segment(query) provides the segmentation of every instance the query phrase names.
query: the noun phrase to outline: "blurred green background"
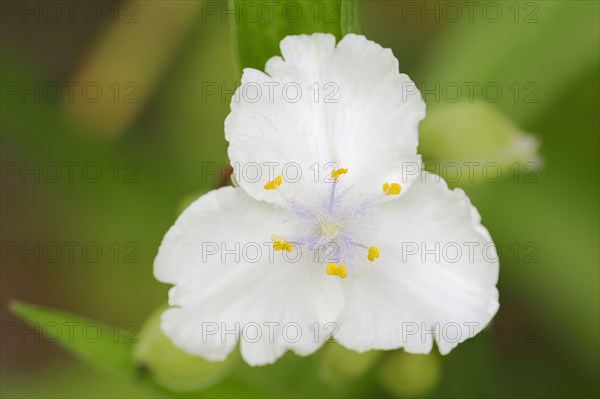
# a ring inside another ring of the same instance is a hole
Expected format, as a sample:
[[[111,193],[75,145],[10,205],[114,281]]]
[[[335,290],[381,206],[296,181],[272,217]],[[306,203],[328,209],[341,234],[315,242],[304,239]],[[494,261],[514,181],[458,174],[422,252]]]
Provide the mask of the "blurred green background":
[[[238,75],[232,42],[230,14],[222,14],[225,2],[197,1],[80,2],[70,10],[62,2],[4,1],[1,10],[1,69],[2,243],[1,294],[2,308],[1,397],[157,397],[170,394],[149,388],[142,373],[131,380],[92,369],[43,338],[11,313],[7,304],[15,299],[65,310],[136,332],[152,312],[165,303],[168,287],[154,280],[151,266],[162,237],[189,199],[222,184],[227,161],[223,125]],[[541,143],[540,156],[532,170],[505,169],[501,180],[457,183],[467,191],[501,251],[500,308],[492,328],[446,355],[410,356],[400,351],[357,355],[331,344],[305,359],[289,354],[272,366],[252,368],[237,360],[195,396],[218,397],[380,396],[385,397],[598,397],[599,389],[599,127],[599,3],[595,1],[449,2],[362,1],[358,3],[364,35],[395,52],[401,67],[422,89],[429,113],[458,101],[470,103],[469,85],[476,99],[490,104],[522,131],[533,133]],[[332,2],[310,3],[323,19],[330,11]]]

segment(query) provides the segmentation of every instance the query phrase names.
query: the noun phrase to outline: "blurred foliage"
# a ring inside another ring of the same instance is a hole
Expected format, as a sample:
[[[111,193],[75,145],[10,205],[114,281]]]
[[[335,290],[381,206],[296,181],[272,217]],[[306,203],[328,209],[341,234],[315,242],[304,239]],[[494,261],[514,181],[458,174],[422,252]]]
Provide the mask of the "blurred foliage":
[[[506,16],[493,24],[482,19],[437,22],[407,13],[404,2],[358,2],[364,34],[396,52],[402,70],[431,92],[437,83],[495,83],[505,91],[498,101],[476,95],[522,131],[533,133],[540,141],[544,167],[535,170],[529,184],[527,171],[506,170],[503,180],[464,186],[501,251],[500,291],[502,304],[493,328],[446,355],[413,356],[398,352],[358,355],[330,343],[307,359],[288,354],[274,365],[254,368],[237,361],[222,381],[192,397],[353,397],[410,397],[420,395],[432,397],[597,397],[599,368],[599,166],[599,2],[579,1],[520,2],[517,24],[508,3],[501,3]],[[167,287],[157,283],[152,276],[152,261],[163,235],[174,220],[185,197],[219,186],[226,159],[223,123],[238,72],[231,49],[230,19],[221,15],[222,2],[204,2],[177,18],[160,7],[141,14],[139,23],[123,26],[108,23],[91,26],[7,23],[2,25],[0,68],[3,87],[0,123],[2,161],[29,164],[37,162],[97,162],[108,175],[97,183],[21,183],[18,178],[2,182],[2,241],[55,241],[135,242],[138,247],[135,264],[115,262],[107,255],[97,263],[20,263],[10,258],[2,266],[2,320],[12,320],[5,310],[8,299],[18,298],[92,316],[107,323],[130,321],[139,324],[165,300]],[[77,367],[46,344],[8,338],[2,349],[2,397],[166,397],[171,394],[145,384],[143,372],[136,383]],[[76,79],[100,79],[106,70],[121,83],[140,80],[139,104],[110,104],[110,111],[93,108],[91,118],[68,104],[4,98],[6,83],[64,82]],[[272,29],[258,24],[238,27],[235,37],[239,47],[256,35],[281,36],[283,28],[305,33],[318,29],[298,23]],[[279,52],[270,39],[257,54],[241,55],[241,65],[262,68],[267,58]],[[437,97],[422,88],[432,120],[454,105],[443,96]],[[115,183],[109,166],[135,164],[135,184]],[[20,307],[20,315],[27,319],[46,317],[39,309]],[[347,21],[347,27],[318,26],[338,35],[356,25]],[[535,22],[523,23],[533,9]],[[109,42],[122,50],[111,54]],[[432,148],[424,157],[437,157]],[[215,3],[218,13],[208,13]],[[167,43],[153,43],[166,36]]]

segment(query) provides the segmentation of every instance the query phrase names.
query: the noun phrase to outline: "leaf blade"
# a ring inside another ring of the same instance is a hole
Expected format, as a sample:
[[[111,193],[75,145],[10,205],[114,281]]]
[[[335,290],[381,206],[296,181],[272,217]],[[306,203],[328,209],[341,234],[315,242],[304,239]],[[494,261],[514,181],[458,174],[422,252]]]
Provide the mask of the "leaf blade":
[[[355,0],[342,0],[341,7],[341,31],[342,37],[349,33],[359,34],[362,32],[360,22],[358,7],[358,2]]]
[[[267,60],[273,56],[279,54],[279,43],[284,37],[289,35],[310,34],[318,32],[334,34],[339,41],[345,32],[356,32],[358,28],[358,14],[355,0],[320,0],[308,2],[300,2],[293,0],[284,0],[275,4],[269,1],[239,0],[228,0],[229,9],[235,11],[236,18],[232,18],[232,30],[234,41],[234,46],[240,74],[243,69],[248,67],[263,70]],[[244,9],[250,5],[258,6],[262,13],[260,18],[252,18]]]
[[[18,301],[13,301],[10,306],[13,313],[30,324],[43,334],[47,339],[58,344],[70,353],[92,366],[105,370],[129,373],[133,371],[132,353],[134,340],[128,336],[132,334],[118,328],[113,328],[93,320],[66,312],[50,308]]]

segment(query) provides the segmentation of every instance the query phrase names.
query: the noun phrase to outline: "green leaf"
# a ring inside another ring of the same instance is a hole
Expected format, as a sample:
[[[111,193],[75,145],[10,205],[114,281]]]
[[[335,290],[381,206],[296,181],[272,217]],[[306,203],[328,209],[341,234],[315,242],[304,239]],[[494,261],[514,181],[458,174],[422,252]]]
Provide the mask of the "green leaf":
[[[235,48],[240,72],[243,68],[250,67],[262,70],[267,60],[273,56],[279,54],[279,42],[287,35],[309,34],[319,32],[334,34],[339,41],[344,34],[352,32],[356,34],[360,32],[356,0],[326,0],[306,1],[284,0],[279,2],[247,0],[229,0],[229,10],[235,10],[235,18],[231,18]]]
[[[117,327],[111,327],[93,320],[55,309],[14,301],[10,307],[12,312],[33,326],[49,340],[58,344],[74,355],[92,366],[105,370],[114,371],[120,373],[130,373],[133,369],[132,355],[133,345],[136,341],[132,336],[132,330],[122,330]]]

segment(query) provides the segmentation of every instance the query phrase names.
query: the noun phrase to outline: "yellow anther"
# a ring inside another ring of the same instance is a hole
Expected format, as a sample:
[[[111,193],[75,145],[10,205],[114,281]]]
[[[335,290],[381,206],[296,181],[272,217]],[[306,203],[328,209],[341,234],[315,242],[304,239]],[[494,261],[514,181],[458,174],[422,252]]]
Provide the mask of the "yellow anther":
[[[279,186],[280,186],[282,181],[282,177],[281,176],[277,176],[274,180],[268,182],[263,186],[265,190],[271,190],[275,189]]]
[[[332,178],[337,180],[340,176],[347,173],[349,169],[345,168],[340,168],[335,170],[334,169],[331,173],[331,176]]]
[[[401,189],[400,184],[396,183],[384,183],[383,186],[383,191],[387,196],[400,194]]]
[[[368,255],[367,257],[370,262],[374,262],[375,259],[379,258],[380,253],[378,248],[373,246],[368,249]]]
[[[341,278],[345,278],[346,276],[346,268],[341,264],[337,265],[334,263],[328,263],[326,269],[326,274],[334,276],[335,275],[339,276]]]
[[[328,263],[326,269],[326,274],[331,275],[336,275],[337,273],[337,265],[334,263]]]
[[[291,244],[289,242],[281,240],[275,240],[273,243],[273,247],[275,251],[281,251],[286,250],[284,251],[290,252],[293,248]]]

